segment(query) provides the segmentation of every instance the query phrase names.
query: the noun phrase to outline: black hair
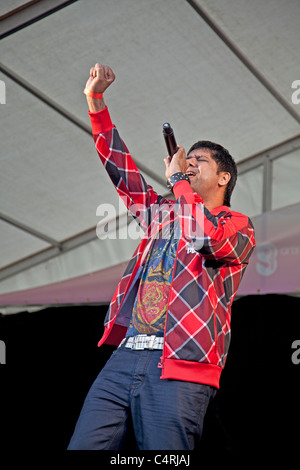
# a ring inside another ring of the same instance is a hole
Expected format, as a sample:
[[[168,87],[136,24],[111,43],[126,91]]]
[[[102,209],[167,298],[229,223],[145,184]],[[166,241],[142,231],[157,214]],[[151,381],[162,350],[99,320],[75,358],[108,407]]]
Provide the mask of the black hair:
[[[224,197],[224,205],[231,207],[230,206],[230,202],[232,193],[236,183],[237,177],[237,167],[235,162],[233,158],[230,154],[227,149],[226,149],[220,145],[210,141],[198,141],[191,147],[187,155],[192,151],[198,149],[203,148],[211,150],[211,154],[212,158],[216,161],[218,168],[218,172],[229,172],[231,176],[229,181],[226,186]]]

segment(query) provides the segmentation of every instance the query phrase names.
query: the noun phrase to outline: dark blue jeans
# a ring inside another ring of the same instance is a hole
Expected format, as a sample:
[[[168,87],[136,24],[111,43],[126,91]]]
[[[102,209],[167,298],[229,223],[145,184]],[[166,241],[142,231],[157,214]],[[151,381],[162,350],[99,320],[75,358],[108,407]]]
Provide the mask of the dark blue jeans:
[[[67,450],[123,450],[130,422],[133,427],[137,450],[193,450],[200,439],[202,431],[204,416],[210,400],[216,393],[216,389],[206,385],[175,380],[160,379],[161,370],[158,365],[162,351],[158,350],[135,350],[127,349],[121,346],[112,355],[93,384],[86,398],[73,435]]]

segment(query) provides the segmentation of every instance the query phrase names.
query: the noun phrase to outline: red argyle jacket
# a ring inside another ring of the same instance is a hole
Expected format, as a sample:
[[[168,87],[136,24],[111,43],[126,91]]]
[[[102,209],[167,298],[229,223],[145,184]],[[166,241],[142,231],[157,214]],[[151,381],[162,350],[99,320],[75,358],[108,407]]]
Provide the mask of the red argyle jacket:
[[[173,188],[176,201],[169,200],[157,194],[139,172],[117,130],[113,125],[107,108],[97,113],[89,113],[96,147],[101,160],[120,196],[144,230],[145,234],[140,244],[133,255],[111,301],[105,320],[105,330],[98,346],[104,343],[118,345],[125,336],[130,317],[128,306],[131,291],[136,281],[136,277],[146,252],[163,226],[173,220],[179,227],[179,239],[168,303],[162,358],[162,379],[173,379],[203,383],[218,387],[221,372],[226,361],[230,340],[231,306],[250,256],[255,245],[253,226],[247,216],[232,211],[226,206],[217,207],[210,212],[206,209],[200,196],[193,192],[188,181],[179,181]],[[126,299],[126,312],[122,311]]]

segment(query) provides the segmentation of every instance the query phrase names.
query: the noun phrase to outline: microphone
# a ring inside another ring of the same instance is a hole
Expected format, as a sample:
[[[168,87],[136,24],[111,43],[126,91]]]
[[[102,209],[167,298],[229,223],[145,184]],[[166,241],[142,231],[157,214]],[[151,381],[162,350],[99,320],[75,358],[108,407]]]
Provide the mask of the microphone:
[[[173,155],[177,152],[177,146],[174,134],[174,132],[169,123],[164,123],[163,126],[163,134],[168,152],[168,154],[172,159]]]

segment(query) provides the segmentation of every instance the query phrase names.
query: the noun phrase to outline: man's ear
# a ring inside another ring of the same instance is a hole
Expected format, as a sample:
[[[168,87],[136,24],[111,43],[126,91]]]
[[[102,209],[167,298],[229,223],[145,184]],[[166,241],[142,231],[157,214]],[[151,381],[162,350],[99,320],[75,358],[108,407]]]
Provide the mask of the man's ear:
[[[223,186],[227,185],[229,181],[231,178],[231,174],[228,172],[220,172],[219,175],[219,180],[218,182],[219,186]]]

